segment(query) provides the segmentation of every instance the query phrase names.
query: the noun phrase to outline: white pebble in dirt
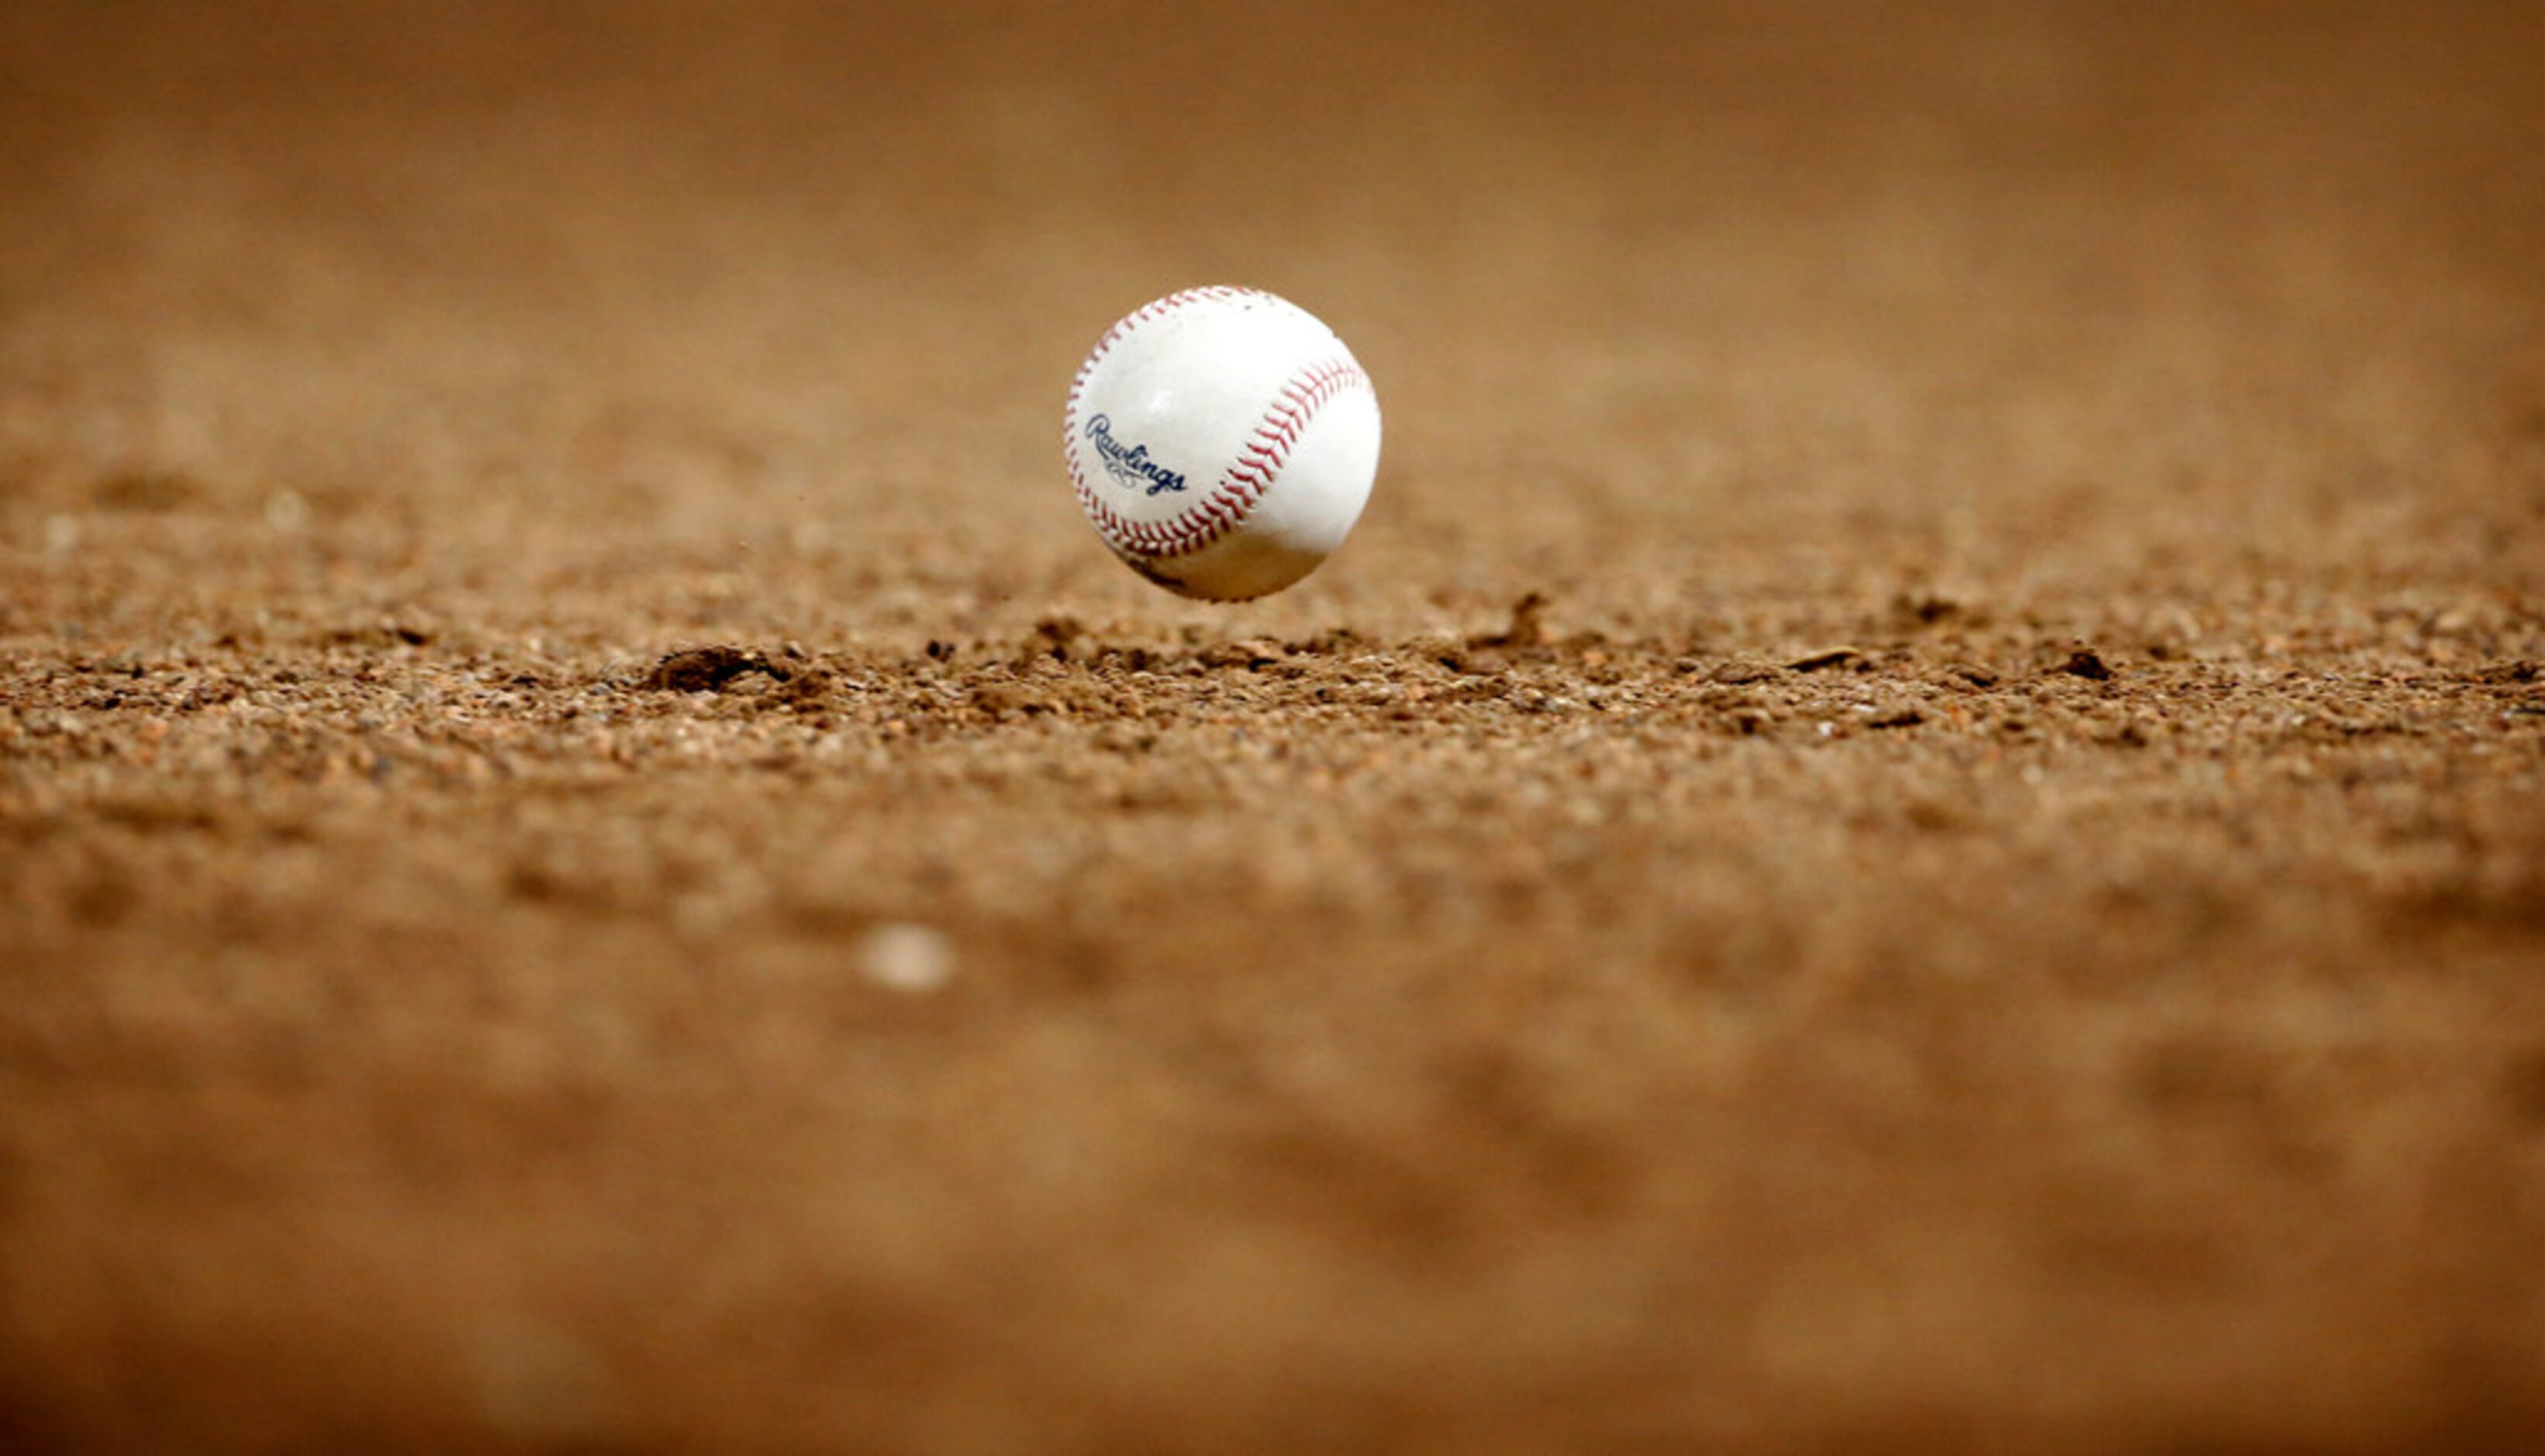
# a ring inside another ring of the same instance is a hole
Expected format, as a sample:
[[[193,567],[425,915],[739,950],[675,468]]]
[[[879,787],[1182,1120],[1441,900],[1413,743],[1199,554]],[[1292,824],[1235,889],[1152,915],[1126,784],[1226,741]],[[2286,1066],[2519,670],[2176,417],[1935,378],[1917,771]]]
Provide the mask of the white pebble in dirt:
[[[867,981],[886,989],[914,995],[936,992],[950,982],[955,972],[955,952],[950,936],[932,927],[916,923],[893,922],[876,925],[862,939],[857,952],[860,971]]]

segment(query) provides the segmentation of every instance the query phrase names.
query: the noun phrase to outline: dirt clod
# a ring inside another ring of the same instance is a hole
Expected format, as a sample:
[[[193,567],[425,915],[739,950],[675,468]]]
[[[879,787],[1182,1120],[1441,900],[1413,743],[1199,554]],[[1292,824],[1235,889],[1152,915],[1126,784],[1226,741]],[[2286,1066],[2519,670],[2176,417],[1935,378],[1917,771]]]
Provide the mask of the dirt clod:
[[[1861,660],[1864,656],[1857,648],[1842,646],[1812,653],[1783,664],[1788,671],[1799,673],[1812,673],[1849,665]]]
[[[640,686],[653,690],[684,692],[720,691],[735,679],[747,673],[764,673],[780,680],[788,676],[761,653],[717,644],[681,650],[665,656],[647,673]]]
[[[2093,681],[2107,681],[2113,676],[2112,671],[2093,649],[2080,648],[2072,652],[2058,670],[2067,675]]]
[[[1505,649],[1543,647],[1551,639],[1543,618],[1551,603],[1543,594],[1531,591],[1517,599],[1511,607],[1507,625],[1499,631],[1475,635],[1468,639],[1469,647]]]

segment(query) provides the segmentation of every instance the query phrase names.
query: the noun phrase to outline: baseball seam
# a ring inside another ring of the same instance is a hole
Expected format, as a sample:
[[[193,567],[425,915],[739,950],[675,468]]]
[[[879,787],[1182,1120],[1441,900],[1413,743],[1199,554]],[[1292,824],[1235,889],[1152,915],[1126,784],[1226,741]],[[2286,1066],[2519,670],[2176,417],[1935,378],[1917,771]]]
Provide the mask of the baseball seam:
[[[1139,522],[1125,519],[1106,503],[1087,476],[1076,446],[1081,399],[1089,374],[1118,341],[1142,324],[1196,301],[1261,295],[1254,289],[1212,286],[1177,292],[1132,312],[1100,339],[1073,382],[1064,427],[1064,453],[1078,500],[1100,532],[1118,553],[1142,559],[1163,559],[1190,554],[1214,543],[1242,525],[1271,488],[1320,407],[1353,387],[1374,392],[1366,375],[1348,356],[1325,360],[1301,369],[1282,382],[1266,414],[1207,496],[1164,522]]]

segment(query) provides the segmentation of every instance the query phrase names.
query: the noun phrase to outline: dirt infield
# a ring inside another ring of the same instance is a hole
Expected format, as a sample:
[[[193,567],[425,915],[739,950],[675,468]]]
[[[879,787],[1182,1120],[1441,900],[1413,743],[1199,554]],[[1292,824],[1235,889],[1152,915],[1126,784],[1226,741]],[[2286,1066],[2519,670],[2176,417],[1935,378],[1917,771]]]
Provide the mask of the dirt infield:
[[[2504,1450],[2545,1430],[2545,54],[2537,5],[1418,5],[1362,8],[52,3],[0,6],[0,1449],[15,1451]],[[1058,463],[1059,401],[1083,349],[1132,304],[1205,281],[1272,287],[1332,321],[1377,380],[1388,452],[1359,533],[1301,588],[1235,609],[1178,602],[1123,571],[1078,517]]]

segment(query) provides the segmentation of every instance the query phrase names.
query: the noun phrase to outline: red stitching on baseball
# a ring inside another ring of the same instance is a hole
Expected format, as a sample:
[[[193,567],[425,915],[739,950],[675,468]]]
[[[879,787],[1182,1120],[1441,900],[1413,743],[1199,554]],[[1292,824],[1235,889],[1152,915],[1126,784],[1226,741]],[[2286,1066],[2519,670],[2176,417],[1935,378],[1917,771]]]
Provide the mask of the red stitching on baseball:
[[[1200,550],[1240,526],[1272,484],[1310,420],[1328,400],[1350,388],[1371,389],[1365,373],[1346,358],[1312,364],[1283,382],[1266,416],[1209,495],[1165,522],[1135,522],[1118,515],[1092,487],[1078,458],[1079,407],[1088,378],[1098,364],[1123,337],[1141,325],[1196,302],[1267,295],[1250,288],[1213,285],[1179,291],[1145,305],[1118,321],[1099,340],[1072,382],[1064,422],[1064,455],[1079,502],[1099,529],[1117,550],[1158,560]]]
[[[1093,489],[1080,464],[1074,443],[1076,410],[1074,398],[1064,439],[1066,455],[1078,500],[1104,535],[1118,548],[1154,559],[1190,554],[1216,541],[1241,525],[1270,488],[1307,425],[1324,404],[1349,388],[1370,389],[1366,374],[1347,359],[1333,359],[1305,367],[1285,382],[1246,451],[1257,469],[1249,473],[1246,460],[1232,464],[1208,496],[1165,522],[1135,522],[1120,516]],[[1100,349],[1123,331],[1117,328]]]
[[[1135,524],[1121,521],[1103,505],[1084,476],[1074,444],[1079,426],[1079,407],[1089,375],[1116,343],[1139,326],[1196,302],[1261,295],[1260,290],[1224,285],[1209,285],[1177,291],[1144,305],[1119,320],[1103,335],[1083,363],[1071,385],[1064,420],[1064,453],[1080,503],[1103,525],[1109,523],[1124,529],[1107,534],[1119,548],[1153,533],[1127,529]]]

